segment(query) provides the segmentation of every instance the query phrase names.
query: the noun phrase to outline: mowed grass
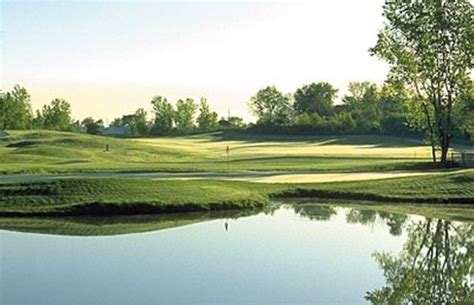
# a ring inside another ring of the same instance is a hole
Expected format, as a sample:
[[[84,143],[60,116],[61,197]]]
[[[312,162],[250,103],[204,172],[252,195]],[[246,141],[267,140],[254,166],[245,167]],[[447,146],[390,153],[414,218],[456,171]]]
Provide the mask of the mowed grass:
[[[180,137],[171,137],[136,139],[122,139],[73,133],[46,131],[9,131],[11,136],[0,144],[0,173],[6,174],[19,173],[108,172],[154,171],[173,172],[227,172],[226,147],[230,146],[229,163],[229,172],[257,171],[302,172],[353,172],[391,170],[424,169],[430,166],[430,149],[420,141],[386,136],[341,136],[311,137],[265,136],[226,132]],[[105,145],[109,145],[109,152],[105,151]]]
[[[243,183],[230,183],[223,181],[210,181],[206,180],[192,181],[161,181],[126,179],[67,179],[50,182],[11,184],[0,185],[0,214],[79,214],[90,215],[160,213],[238,209],[263,207],[269,202],[266,192],[259,192]]]
[[[253,208],[260,208],[268,205],[271,197],[307,197],[364,201],[422,203],[474,203],[474,170],[466,170],[458,173],[442,173],[425,176],[421,179],[417,177],[385,179],[381,180],[310,184],[276,184],[233,181],[200,180],[182,181],[118,179],[69,179],[45,182],[0,185],[0,214],[5,216],[12,215],[92,215],[133,214]]]

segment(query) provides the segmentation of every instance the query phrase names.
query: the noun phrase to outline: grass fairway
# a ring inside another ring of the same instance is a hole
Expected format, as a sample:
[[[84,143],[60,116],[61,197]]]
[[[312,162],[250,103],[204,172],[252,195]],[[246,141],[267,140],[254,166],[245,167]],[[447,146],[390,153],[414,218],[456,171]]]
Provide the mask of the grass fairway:
[[[48,131],[10,131],[10,139],[0,144],[0,173],[6,174],[17,173],[59,173],[82,172],[134,172],[147,171],[176,172],[227,172],[226,147],[230,146],[229,171],[234,172],[256,171],[261,172],[360,172],[422,169],[430,167],[430,148],[419,141],[401,138],[384,136],[360,136],[305,137],[263,136],[227,132],[181,137],[171,137],[148,139],[120,139],[82,134]],[[110,148],[109,152],[104,152],[106,143]]]
[[[198,180],[182,181],[119,179],[70,179],[45,182],[0,185],[0,214],[5,216],[12,215],[90,215],[135,214],[189,211],[214,210],[266,207],[272,197],[305,197],[339,199],[362,201],[421,203],[461,203],[465,204],[474,202],[474,170],[466,170],[458,173],[446,173],[424,176],[422,180],[418,177],[395,178],[371,181],[364,181],[310,184],[275,184],[232,181]]]
[[[6,174],[0,180],[0,215],[87,215],[136,214],[191,211],[205,211],[265,207],[272,197],[306,197],[336,199],[365,200],[385,202],[455,203],[474,203],[474,171],[438,172],[422,171],[430,167],[430,149],[419,141],[394,137],[368,136],[300,137],[267,136],[222,132],[195,136],[148,139],[120,139],[71,133],[44,131],[11,131],[9,141],[0,144],[0,172]],[[11,173],[33,173],[42,175],[12,177]],[[230,146],[229,171],[227,175],[226,146]],[[110,148],[109,152],[103,151],[107,143]],[[61,173],[55,178],[51,173]]]

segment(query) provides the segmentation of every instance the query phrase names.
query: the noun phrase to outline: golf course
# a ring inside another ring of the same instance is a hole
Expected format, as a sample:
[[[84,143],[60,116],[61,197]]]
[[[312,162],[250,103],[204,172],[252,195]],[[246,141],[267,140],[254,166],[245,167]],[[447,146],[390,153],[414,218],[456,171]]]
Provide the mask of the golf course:
[[[265,208],[276,198],[296,197],[315,198],[327,200],[351,200],[359,202],[467,204],[474,202],[474,170],[455,167],[441,170],[433,166],[430,157],[430,147],[416,139],[377,135],[306,136],[259,135],[241,132],[226,131],[183,136],[147,138],[118,138],[65,132],[33,131],[11,131],[8,139],[0,147],[0,195],[0,214],[6,216],[139,214],[241,209],[246,208]],[[454,145],[453,150],[470,150],[469,145]]]

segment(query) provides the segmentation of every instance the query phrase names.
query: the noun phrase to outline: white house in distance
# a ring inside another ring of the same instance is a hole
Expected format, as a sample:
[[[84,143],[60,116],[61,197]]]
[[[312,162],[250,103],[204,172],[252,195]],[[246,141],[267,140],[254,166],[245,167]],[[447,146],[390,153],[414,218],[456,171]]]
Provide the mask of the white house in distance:
[[[127,126],[120,127],[114,126],[109,126],[111,127],[107,127],[102,130],[102,134],[108,136],[129,136],[133,133],[131,133],[131,129]]]

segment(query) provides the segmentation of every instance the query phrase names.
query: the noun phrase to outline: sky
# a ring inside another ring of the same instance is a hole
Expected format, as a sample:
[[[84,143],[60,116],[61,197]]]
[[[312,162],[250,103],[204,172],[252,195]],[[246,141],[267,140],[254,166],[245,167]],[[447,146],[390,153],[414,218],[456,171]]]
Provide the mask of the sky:
[[[249,122],[253,119],[248,112],[247,101],[260,89],[272,84],[285,93],[294,92],[298,87],[313,82],[328,81],[339,89],[339,99],[343,96],[350,81],[365,80],[382,83],[388,71],[387,65],[369,54],[368,49],[375,44],[378,30],[382,27],[382,0],[326,0],[279,2],[240,2],[218,1],[213,2],[191,1],[186,2],[138,0],[121,1],[89,0],[37,1],[1,0],[0,27],[0,81],[2,90],[10,90],[15,83],[24,86],[31,95],[33,108],[38,109],[56,97],[64,98],[71,104],[73,117],[79,119],[91,116],[108,120],[133,112],[140,107],[151,110],[150,100],[155,95],[163,95],[173,102],[180,98],[192,97],[198,100],[203,95],[218,114],[240,116]]]

